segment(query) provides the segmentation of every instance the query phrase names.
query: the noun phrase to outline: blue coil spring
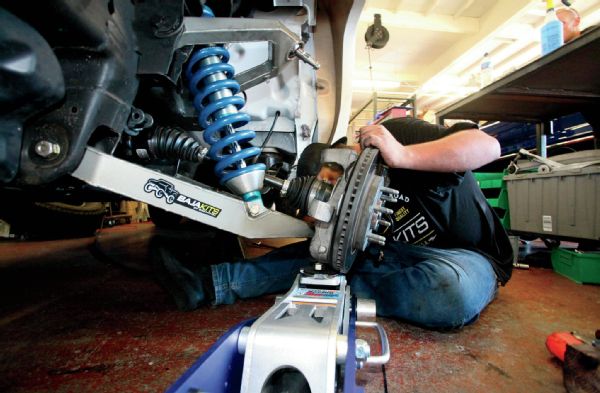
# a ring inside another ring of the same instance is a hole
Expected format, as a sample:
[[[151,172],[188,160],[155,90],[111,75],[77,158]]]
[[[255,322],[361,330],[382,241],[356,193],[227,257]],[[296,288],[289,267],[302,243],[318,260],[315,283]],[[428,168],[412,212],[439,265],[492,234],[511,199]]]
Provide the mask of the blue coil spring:
[[[265,164],[254,164],[243,167],[243,160],[257,156],[262,152],[259,147],[248,147],[235,151],[234,146],[250,141],[256,136],[255,132],[251,130],[232,131],[245,125],[250,121],[250,116],[244,113],[238,112],[245,104],[245,98],[236,95],[240,90],[240,84],[234,79],[234,68],[229,63],[229,52],[224,47],[214,46],[200,49],[195,51],[188,62],[186,73],[189,89],[194,97],[193,103],[199,114],[198,121],[204,129],[204,139],[211,147],[207,155],[217,162],[214,169],[215,173],[223,184],[235,177],[254,171],[265,171]],[[214,94],[219,92],[223,93],[217,99]],[[204,59],[211,59],[202,64]],[[229,110],[221,112],[225,107]]]

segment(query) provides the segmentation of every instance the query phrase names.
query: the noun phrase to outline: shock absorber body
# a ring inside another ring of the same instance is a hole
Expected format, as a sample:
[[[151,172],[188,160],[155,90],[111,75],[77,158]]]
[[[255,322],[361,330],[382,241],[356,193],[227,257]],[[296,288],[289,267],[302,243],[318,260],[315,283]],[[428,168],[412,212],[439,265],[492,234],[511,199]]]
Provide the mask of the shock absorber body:
[[[234,67],[228,64],[229,52],[222,46],[210,46],[195,51],[188,62],[186,73],[189,88],[194,98],[194,106],[197,110],[199,123],[204,129],[203,138],[211,147],[207,155],[216,162],[214,172],[220,179],[221,184],[226,186],[233,192],[241,196],[247,201],[261,200],[260,193],[263,183],[265,168],[265,164],[256,164],[248,165],[245,160],[259,155],[261,150],[257,147],[241,147],[255,137],[255,132],[250,130],[234,130],[247,124],[250,120],[250,116],[239,111],[245,104],[244,98],[236,95],[240,90],[240,85],[234,78]]]

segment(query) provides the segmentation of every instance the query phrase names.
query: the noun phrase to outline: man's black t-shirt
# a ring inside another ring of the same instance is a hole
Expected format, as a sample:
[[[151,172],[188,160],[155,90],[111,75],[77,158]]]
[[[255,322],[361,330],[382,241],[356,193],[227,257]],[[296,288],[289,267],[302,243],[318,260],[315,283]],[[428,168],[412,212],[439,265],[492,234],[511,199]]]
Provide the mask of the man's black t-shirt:
[[[507,234],[494,211],[488,204],[473,175],[470,171],[463,173],[443,173],[398,169],[390,169],[390,187],[401,191],[397,204],[385,204],[394,211],[392,219],[393,225],[386,231],[386,235],[397,241],[418,245],[423,245],[441,248],[461,248],[473,250],[487,257],[496,272],[499,281],[504,285],[512,275],[513,251]],[[431,141],[473,126],[468,123],[460,123],[447,129],[415,118],[399,118],[386,121],[381,124],[388,129],[400,143],[407,145]]]

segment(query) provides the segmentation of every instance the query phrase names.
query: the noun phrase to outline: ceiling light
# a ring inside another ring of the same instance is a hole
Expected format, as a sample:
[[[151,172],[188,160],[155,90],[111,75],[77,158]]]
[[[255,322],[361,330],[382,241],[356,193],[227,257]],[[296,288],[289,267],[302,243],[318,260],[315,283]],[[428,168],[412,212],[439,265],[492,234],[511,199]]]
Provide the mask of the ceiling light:
[[[401,82],[397,81],[376,80],[372,81],[368,80],[362,80],[353,80],[352,84],[353,88],[357,89],[366,88],[373,88],[374,90],[393,89],[397,89],[401,87]]]

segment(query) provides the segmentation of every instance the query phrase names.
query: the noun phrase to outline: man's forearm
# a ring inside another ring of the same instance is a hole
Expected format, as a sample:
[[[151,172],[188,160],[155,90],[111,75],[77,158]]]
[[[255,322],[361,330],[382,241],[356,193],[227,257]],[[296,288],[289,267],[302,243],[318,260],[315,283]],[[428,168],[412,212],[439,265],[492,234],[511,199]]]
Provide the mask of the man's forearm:
[[[500,157],[500,145],[496,139],[479,130],[465,130],[447,136],[438,140],[408,146],[400,145],[397,153],[388,165],[397,168],[437,172],[461,172],[478,168]]]

